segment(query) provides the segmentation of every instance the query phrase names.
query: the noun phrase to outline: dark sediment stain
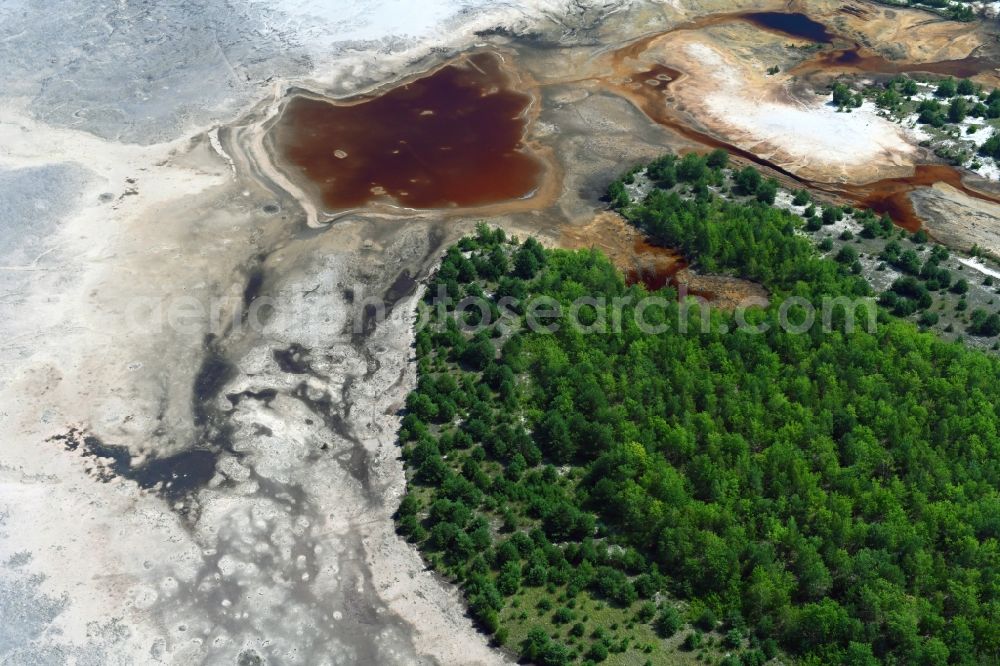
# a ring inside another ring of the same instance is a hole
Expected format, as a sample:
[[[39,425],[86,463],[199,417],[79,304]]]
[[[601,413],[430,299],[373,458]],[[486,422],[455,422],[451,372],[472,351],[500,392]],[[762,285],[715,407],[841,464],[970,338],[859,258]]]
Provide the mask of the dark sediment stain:
[[[259,391],[246,390],[239,393],[227,393],[226,398],[235,408],[242,400],[247,398],[263,402],[268,408],[271,403],[277,397],[278,393],[276,389],[263,389]]]
[[[214,335],[207,335],[203,341],[204,357],[192,383],[192,418],[198,430],[194,439],[187,449],[171,455],[141,459],[139,463],[127,447],[105,443],[98,437],[77,428],[70,428],[66,434],[52,437],[50,441],[61,442],[67,450],[80,452],[83,458],[93,463],[89,471],[98,481],[108,482],[117,477],[133,481],[143,489],[153,489],[172,502],[186,497],[204,486],[213,478],[221,452],[234,454],[231,439],[233,429],[220,418],[213,403],[223,388],[235,376],[236,369],[224,356],[218,340]],[[247,392],[238,396],[227,396],[233,405],[243,396],[266,400],[274,398],[267,390],[254,394]],[[196,509],[185,505],[178,511],[186,515]]]
[[[249,273],[243,294],[243,305],[245,310],[259,297],[264,281],[264,270],[257,265]]]
[[[282,372],[293,374],[312,374],[312,369],[309,361],[310,351],[298,343],[292,343],[285,349],[272,349],[272,355]]]
[[[356,342],[362,339],[370,337],[374,332],[379,322],[385,315],[385,309],[383,304],[366,303],[362,305],[360,329],[351,338]]]
[[[383,295],[383,299],[389,308],[393,307],[398,301],[414,292],[416,285],[416,279],[408,269],[404,269],[396,278]]]
[[[191,449],[172,456],[152,460],[136,469],[132,475],[127,477],[136,480],[142,488],[149,488],[163,483],[161,493],[172,499],[181,497],[206,485],[214,475],[219,452],[202,449]]]
[[[53,436],[50,440],[61,443],[67,450],[80,452],[82,457],[93,462],[91,471],[98,480],[105,483],[119,477],[133,481],[144,489],[158,489],[159,493],[170,500],[180,499],[208,483],[215,474],[218,453],[207,449],[194,448],[169,456],[155,459],[136,465],[132,455],[126,447],[108,444],[97,437],[71,427],[66,434]]]
[[[232,364],[223,354],[214,336],[208,335],[204,343],[205,355],[193,382],[192,401],[192,409],[195,425],[202,426],[208,422],[211,410],[210,404],[218,395],[226,384],[235,376],[236,370]]]
[[[318,187],[324,206],[330,210],[356,207],[384,199],[409,208],[437,208],[479,206],[528,196],[539,186],[543,165],[524,150],[523,142],[531,96],[514,90],[498,55],[479,53],[383,93],[343,104],[302,96],[291,99],[273,131],[278,152],[298,175]]]

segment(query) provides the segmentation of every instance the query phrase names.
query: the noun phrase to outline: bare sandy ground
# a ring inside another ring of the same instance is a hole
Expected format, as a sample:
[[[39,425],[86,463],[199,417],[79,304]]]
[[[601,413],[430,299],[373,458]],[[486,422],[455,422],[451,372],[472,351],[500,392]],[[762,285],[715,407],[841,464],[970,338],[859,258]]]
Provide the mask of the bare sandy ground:
[[[938,183],[932,187],[919,190],[911,194],[914,207],[935,239],[949,246],[968,252],[974,245],[996,257],[1000,257],[1000,205],[972,197],[945,183]]]
[[[831,22],[838,32],[846,37],[854,38],[890,59],[918,62],[929,62],[961,59],[978,53],[983,45],[983,35],[977,22],[966,23],[944,20],[938,16],[918,10],[896,8],[852,0],[845,3],[825,3],[825,18]]]

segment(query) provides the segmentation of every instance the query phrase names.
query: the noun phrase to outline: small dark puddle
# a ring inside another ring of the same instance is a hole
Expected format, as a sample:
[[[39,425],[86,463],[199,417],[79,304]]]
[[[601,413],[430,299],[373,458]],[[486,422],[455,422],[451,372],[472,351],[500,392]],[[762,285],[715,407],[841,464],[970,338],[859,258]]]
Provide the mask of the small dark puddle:
[[[416,286],[416,280],[409,270],[403,270],[397,277],[385,293],[383,299],[390,308],[398,302],[398,301],[412,293]]]
[[[273,349],[272,354],[275,361],[283,372],[291,374],[307,374],[311,373],[311,367],[309,361],[309,350],[297,343],[291,343],[287,349]]]
[[[745,20],[753,24],[766,29],[786,34],[790,36],[820,43],[829,43],[833,41],[834,35],[822,24],[801,13],[767,12],[749,12],[739,15]]]
[[[389,200],[410,208],[434,208],[475,206],[524,197],[538,188],[542,170],[541,162],[524,151],[523,140],[531,97],[514,89],[497,54],[479,53],[381,94],[341,104],[302,96],[291,99],[273,131],[276,148],[293,170],[318,189],[327,210],[349,208],[380,200]]]
[[[238,393],[230,393],[226,395],[226,399],[235,407],[244,399],[247,398],[263,402],[269,407],[271,403],[277,396],[277,389],[263,389],[259,391],[248,390]]]
[[[205,424],[209,419],[211,408],[211,402],[219,393],[225,385],[235,375],[235,369],[216,347],[210,338],[206,343],[206,355],[202,362],[193,384],[192,409],[195,424],[200,426]]]
[[[179,499],[208,483],[214,477],[218,453],[204,449],[192,449],[169,456],[148,461],[135,467],[132,456],[126,447],[107,444],[94,435],[85,434],[72,428],[67,435],[56,435],[50,440],[62,443],[67,450],[80,452],[84,458],[110,460],[110,463],[103,463],[94,470],[99,481],[107,483],[117,476],[136,482],[142,489],[150,489],[158,486],[161,494],[169,500]]]
[[[124,475],[134,480],[143,488],[151,488],[162,482],[162,493],[169,498],[179,498],[206,485],[214,476],[218,453],[203,449],[193,449],[165,458],[155,459]]]
[[[243,294],[243,304],[245,308],[254,302],[260,294],[260,291],[264,281],[264,271],[259,267],[254,267],[250,272]]]
[[[630,285],[640,283],[644,285],[648,291],[653,292],[668,286],[676,286],[674,279],[677,273],[688,265],[682,256],[674,249],[654,244],[643,234],[636,239],[633,246],[633,264],[625,269],[626,283]]]

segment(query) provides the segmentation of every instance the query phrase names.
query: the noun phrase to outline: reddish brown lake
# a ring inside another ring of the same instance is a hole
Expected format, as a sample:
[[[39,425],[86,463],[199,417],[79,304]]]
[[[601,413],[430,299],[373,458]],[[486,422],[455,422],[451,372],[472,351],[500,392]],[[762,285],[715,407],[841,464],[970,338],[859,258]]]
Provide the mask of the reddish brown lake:
[[[316,187],[327,210],[352,208],[379,200],[412,208],[472,207],[525,197],[538,188],[543,169],[541,162],[527,152],[524,142],[530,96],[515,89],[498,56],[481,52],[381,94],[341,103],[301,96],[291,99],[274,129],[275,145],[284,163],[299,177]]]

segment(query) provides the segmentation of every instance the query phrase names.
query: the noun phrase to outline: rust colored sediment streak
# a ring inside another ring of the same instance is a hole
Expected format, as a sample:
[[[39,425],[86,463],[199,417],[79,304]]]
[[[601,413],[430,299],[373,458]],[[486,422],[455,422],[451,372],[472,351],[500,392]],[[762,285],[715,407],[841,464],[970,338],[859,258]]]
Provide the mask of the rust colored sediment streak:
[[[1000,198],[972,189],[963,183],[961,173],[953,167],[946,165],[917,165],[912,176],[885,179],[862,185],[833,185],[818,183],[810,184],[818,189],[842,196],[881,214],[888,214],[896,224],[912,232],[921,227],[921,221],[914,209],[908,194],[918,188],[931,186],[937,183],[945,183],[971,197],[1000,204]]]
[[[844,71],[889,74],[897,74],[919,72],[966,78],[995,70],[997,63],[990,58],[968,57],[961,59],[921,63],[909,63],[892,61],[868,52],[858,45],[851,48],[829,51],[818,54],[816,58],[801,63],[791,70],[790,74],[804,75],[815,72],[832,73]]]
[[[543,171],[542,163],[525,151],[523,142],[531,96],[514,90],[498,55],[479,53],[383,93],[343,104],[301,96],[291,99],[274,129],[277,147],[284,163],[317,188],[327,210],[351,208],[386,199],[403,206],[420,209],[477,206],[524,197],[538,189]]]

